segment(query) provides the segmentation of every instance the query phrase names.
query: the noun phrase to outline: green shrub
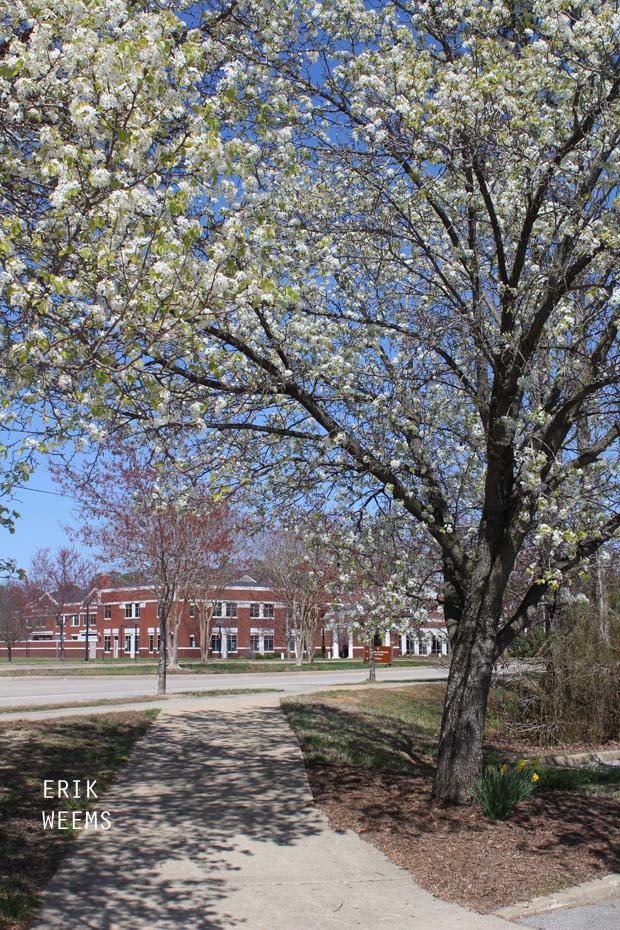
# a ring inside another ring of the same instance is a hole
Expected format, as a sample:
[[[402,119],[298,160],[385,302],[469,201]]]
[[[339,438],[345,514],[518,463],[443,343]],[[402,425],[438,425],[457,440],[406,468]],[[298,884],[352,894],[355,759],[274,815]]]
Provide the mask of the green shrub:
[[[521,761],[515,766],[490,766],[485,769],[482,778],[477,781],[474,796],[481,805],[486,816],[490,819],[497,819],[504,820],[508,819],[517,803],[531,796],[539,777],[531,765]]]

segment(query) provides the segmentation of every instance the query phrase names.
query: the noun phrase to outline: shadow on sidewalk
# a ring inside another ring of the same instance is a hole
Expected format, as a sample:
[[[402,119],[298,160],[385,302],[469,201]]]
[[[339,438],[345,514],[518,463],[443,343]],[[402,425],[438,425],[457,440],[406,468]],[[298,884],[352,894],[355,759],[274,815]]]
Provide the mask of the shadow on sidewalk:
[[[84,832],[47,890],[42,911],[32,930],[91,928],[95,930],[198,930],[222,930],[246,923],[225,912],[226,888],[272,867],[286,866],[287,849],[320,832],[323,822],[313,807],[297,745],[279,709],[271,708],[229,713],[203,711],[161,718],[138,745],[115,785],[99,800],[98,811],[109,810],[112,824],[110,831]]]

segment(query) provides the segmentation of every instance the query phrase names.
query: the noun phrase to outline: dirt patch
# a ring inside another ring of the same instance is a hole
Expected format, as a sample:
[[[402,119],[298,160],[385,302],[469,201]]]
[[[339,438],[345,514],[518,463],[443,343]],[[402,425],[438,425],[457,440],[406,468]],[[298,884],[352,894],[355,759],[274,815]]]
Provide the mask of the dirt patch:
[[[509,822],[486,822],[478,807],[446,808],[432,803],[430,776],[331,765],[309,765],[308,773],[315,800],[337,830],[352,829],[382,850],[393,862],[409,871],[418,883],[436,896],[488,913],[503,906],[620,870],[620,843],[617,826],[620,821],[620,801],[605,798],[594,798],[561,791],[540,791],[520,805]]]

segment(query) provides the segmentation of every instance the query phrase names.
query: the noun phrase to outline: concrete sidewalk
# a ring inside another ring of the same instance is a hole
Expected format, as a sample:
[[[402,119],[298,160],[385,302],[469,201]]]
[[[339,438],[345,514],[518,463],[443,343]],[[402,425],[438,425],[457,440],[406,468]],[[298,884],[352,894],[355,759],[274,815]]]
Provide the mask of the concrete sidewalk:
[[[100,801],[99,807],[111,812],[112,830],[83,832],[45,894],[43,908],[32,930],[199,930],[347,930],[505,930],[516,925],[497,917],[485,917],[436,899],[416,885],[408,874],[390,863],[382,853],[351,832],[335,833],[313,805],[298,744],[278,707],[232,708],[163,714],[139,744],[115,786]]]

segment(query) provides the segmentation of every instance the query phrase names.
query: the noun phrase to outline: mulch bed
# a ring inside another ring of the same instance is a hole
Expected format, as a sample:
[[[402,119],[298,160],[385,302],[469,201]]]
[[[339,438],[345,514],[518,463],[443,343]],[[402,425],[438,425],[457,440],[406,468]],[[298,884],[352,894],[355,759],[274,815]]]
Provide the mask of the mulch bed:
[[[341,766],[310,765],[308,774],[315,800],[337,830],[352,829],[382,850],[394,863],[408,870],[419,884],[437,896],[488,914],[497,908],[620,870],[620,801],[588,796],[556,790],[538,791],[529,800],[522,802],[508,822],[487,822],[478,807],[448,808],[432,803],[430,777]]]

